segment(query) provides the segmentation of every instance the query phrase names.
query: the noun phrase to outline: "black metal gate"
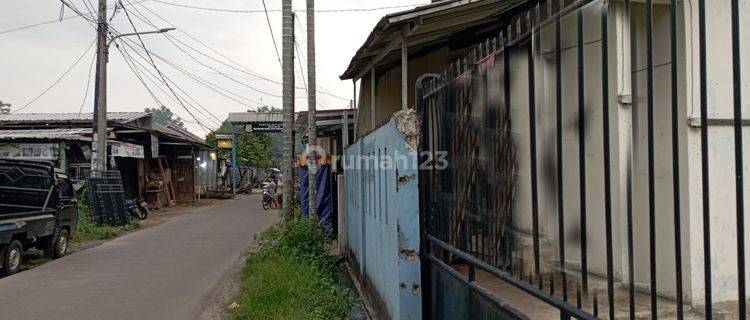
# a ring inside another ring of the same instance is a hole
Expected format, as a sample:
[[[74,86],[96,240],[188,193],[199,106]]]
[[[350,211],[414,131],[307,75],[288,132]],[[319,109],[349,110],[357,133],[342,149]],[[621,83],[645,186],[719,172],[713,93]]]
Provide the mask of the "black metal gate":
[[[436,319],[489,319],[523,317],[479,283],[476,274],[481,271],[559,310],[561,318],[593,319],[600,318],[672,317],[678,319],[731,314],[747,319],[745,250],[743,129],[750,121],[743,120],[739,0],[705,1],[528,1],[528,11],[508,18],[498,38],[486,40],[439,74],[423,76],[416,85],[416,107],[422,119],[422,155],[445,159],[446,165],[420,171],[424,278],[430,280],[425,291],[426,315]],[[731,235],[711,234],[723,212],[712,217],[712,207],[731,205]],[[708,44],[707,25],[728,34],[727,50]],[[708,176],[731,169],[731,181],[711,181]],[[723,251],[728,244],[736,249],[729,257],[710,252],[718,244]],[[731,183],[728,194],[712,194],[708,188]],[[724,270],[722,284],[712,283],[714,269]],[[727,60],[728,74],[709,73]],[[734,292],[731,299],[724,293],[717,296],[716,289]],[[729,107],[723,108],[721,95],[726,93]],[[709,167],[709,159],[716,159],[719,168]],[[732,265],[732,275],[718,265]],[[696,106],[696,116],[692,117],[691,106]]]

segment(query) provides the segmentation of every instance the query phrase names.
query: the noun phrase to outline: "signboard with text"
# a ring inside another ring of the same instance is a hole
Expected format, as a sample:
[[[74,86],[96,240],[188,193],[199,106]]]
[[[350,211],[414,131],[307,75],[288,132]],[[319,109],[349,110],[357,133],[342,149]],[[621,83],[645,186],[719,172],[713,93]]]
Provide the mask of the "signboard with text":
[[[282,124],[278,122],[260,122],[258,123],[251,123],[246,125],[246,132],[251,133],[255,132],[260,133],[267,133],[282,132]]]
[[[142,145],[138,145],[130,143],[120,142],[110,142],[111,148],[111,155],[117,157],[123,157],[145,159],[144,152],[144,148]]]

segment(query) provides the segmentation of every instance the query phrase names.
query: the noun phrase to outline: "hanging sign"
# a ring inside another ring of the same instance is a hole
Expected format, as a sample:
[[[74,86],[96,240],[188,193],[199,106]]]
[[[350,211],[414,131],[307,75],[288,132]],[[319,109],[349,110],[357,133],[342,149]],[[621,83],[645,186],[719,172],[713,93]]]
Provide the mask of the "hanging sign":
[[[218,148],[227,149],[231,149],[233,146],[232,136],[230,135],[216,135],[217,143]]]
[[[251,133],[256,132],[263,133],[278,132],[282,132],[282,124],[278,122],[260,122],[258,123],[251,123],[246,125],[246,132]]]
[[[144,154],[144,150],[143,146],[130,143],[120,142],[113,142],[109,145],[111,145],[111,155],[115,157],[123,157],[144,159],[145,158]]]

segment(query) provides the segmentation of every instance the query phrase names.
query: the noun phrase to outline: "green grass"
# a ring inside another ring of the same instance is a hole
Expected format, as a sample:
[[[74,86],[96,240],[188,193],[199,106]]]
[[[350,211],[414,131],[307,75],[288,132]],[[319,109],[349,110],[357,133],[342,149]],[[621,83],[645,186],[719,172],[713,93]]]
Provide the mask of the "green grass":
[[[106,225],[99,225],[95,223],[91,217],[88,193],[86,190],[82,190],[77,194],[78,202],[78,216],[77,229],[72,240],[74,243],[79,242],[95,240],[103,240],[115,237],[125,232],[140,228],[139,222],[135,220],[131,220],[129,224],[122,226],[115,227]]]
[[[106,225],[97,225],[91,218],[88,212],[79,209],[77,230],[74,235],[73,242],[79,242],[95,240],[103,240],[115,237],[125,232],[139,228],[140,226],[137,220],[133,219],[127,225],[115,227]]]
[[[240,306],[230,311],[234,320],[257,319],[345,319],[352,301],[351,293],[336,282],[335,275],[337,271],[335,258],[329,255],[326,250],[331,240],[319,225],[306,219],[297,219],[272,228],[261,236],[259,250],[250,256],[242,275],[241,293],[235,302]]]
[[[45,258],[33,258],[23,262],[21,266],[21,270],[29,270],[46,263],[52,260]]]

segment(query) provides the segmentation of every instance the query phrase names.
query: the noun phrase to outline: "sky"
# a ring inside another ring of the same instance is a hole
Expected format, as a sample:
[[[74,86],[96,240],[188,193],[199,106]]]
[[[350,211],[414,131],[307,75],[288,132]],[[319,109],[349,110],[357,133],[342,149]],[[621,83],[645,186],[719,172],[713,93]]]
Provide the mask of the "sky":
[[[281,69],[261,0],[122,0],[133,23],[140,32],[173,26],[178,29],[165,34],[142,35],[142,40],[152,55],[157,68],[152,67],[137,37],[122,37],[110,50],[108,69],[108,111],[141,111],[145,108],[164,104],[183,119],[188,129],[200,136],[205,136],[207,130],[217,128],[230,112],[241,112],[264,105],[281,107]],[[95,27],[67,7],[62,12],[63,18],[60,22],[62,4],[61,0],[3,0],[0,6],[0,102],[11,103],[13,112],[26,113],[53,112],[92,112],[94,92]],[[319,110],[348,107],[353,93],[352,82],[339,80],[357,49],[361,46],[380,18],[389,13],[409,9],[410,7],[354,12],[322,12],[334,9],[365,9],[398,6],[416,6],[429,0],[325,0],[316,2],[316,55]],[[298,14],[295,30],[301,61],[295,61],[296,87],[296,111],[308,110],[302,75],[307,79],[305,11]],[[270,23],[279,50],[281,50],[281,0],[266,0]],[[111,27],[122,34],[134,31],[124,10],[118,10],[111,21]],[[65,0],[84,13],[88,13],[87,5],[94,5],[98,0]],[[259,12],[230,12],[187,8],[183,6],[221,9]],[[294,10],[305,10],[305,0],[294,0]],[[115,0],[108,0],[109,6],[114,6]],[[172,91],[181,98],[176,100]],[[52,86],[69,69],[68,73]]]

